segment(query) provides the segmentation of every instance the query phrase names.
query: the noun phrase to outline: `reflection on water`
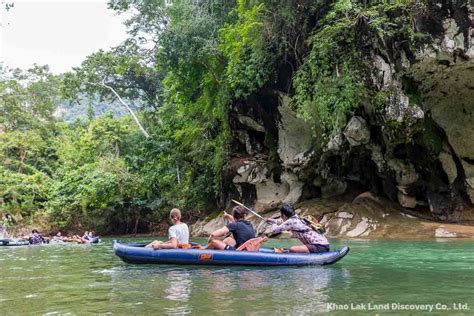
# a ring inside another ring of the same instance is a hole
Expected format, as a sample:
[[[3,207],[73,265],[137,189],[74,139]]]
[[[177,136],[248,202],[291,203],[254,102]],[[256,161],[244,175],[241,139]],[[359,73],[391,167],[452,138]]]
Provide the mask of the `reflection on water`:
[[[190,314],[191,312],[191,310],[188,305],[186,305],[184,306],[168,307],[164,308],[166,315],[183,315]]]
[[[136,266],[123,264],[120,268],[100,271],[105,274],[111,276],[112,283],[113,303],[119,305],[128,302],[127,308],[131,311],[140,310],[145,307],[136,305],[142,301],[148,310],[161,310],[170,315],[193,313],[203,313],[207,314],[210,310],[221,313],[233,313],[237,311],[244,313],[253,313],[271,308],[275,312],[286,314],[291,313],[305,314],[322,311],[326,308],[327,296],[326,292],[331,283],[333,278],[339,278],[350,279],[350,274],[346,271],[329,267],[277,268],[237,267],[205,267],[193,266],[187,267],[167,265],[163,266]]]
[[[310,268],[281,268],[275,269],[269,268],[265,269],[257,268],[234,268],[218,269],[211,273],[205,268],[193,270],[194,282],[193,286],[199,289],[194,301],[204,299],[211,303],[215,311],[229,312],[237,310],[244,311],[264,310],[269,307],[271,301],[275,311],[281,313],[289,313],[306,314],[325,310],[327,298],[325,291],[334,276],[340,275],[340,271],[329,268],[312,267]],[[347,272],[344,277],[349,278]]]
[[[169,284],[167,289],[165,290],[166,294],[165,298],[174,301],[188,301],[191,291],[192,282],[190,273],[182,271],[171,271],[166,273],[166,279]]]
[[[416,243],[370,242],[352,242],[351,254],[334,266],[291,268],[179,266],[171,265],[132,265],[124,263],[114,256],[110,244],[91,246],[53,246],[0,249],[0,315],[35,314],[87,314],[91,313],[184,315],[189,314],[247,314],[251,315],[270,314],[288,314],[309,315],[326,312],[328,303],[342,304],[363,302],[382,303],[392,302],[395,298],[402,303],[429,303],[436,302],[449,303],[449,299],[462,303],[467,302],[474,310],[474,300],[471,294],[474,290],[472,243]],[[439,280],[443,280],[443,286],[439,286]]]
[[[206,294],[211,304],[218,310],[229,311],[229,304],[233,304],[233,293],[235,290],[235,286],[231,279],[224,270],[220,268],[213,272],[209,268],[203,269],[197,274],[200,280],[208,280],[207,284],[203,287],[201,287],[199,295],[200,297],[204,293]]]
[[[279,308],[278,312],[282,313],[311,314],[322,310],[322,305],[326,304],[327,298],[325,291],[332,278],[337,275],[341,271],[319,267],[315,268],[297,269],[286,269],[278,270],[273,280],[272,293],[272,297],[278,302],[284,302],[288,300],[289,291],[291,295],[292,302],[291,306],[284,304]]]

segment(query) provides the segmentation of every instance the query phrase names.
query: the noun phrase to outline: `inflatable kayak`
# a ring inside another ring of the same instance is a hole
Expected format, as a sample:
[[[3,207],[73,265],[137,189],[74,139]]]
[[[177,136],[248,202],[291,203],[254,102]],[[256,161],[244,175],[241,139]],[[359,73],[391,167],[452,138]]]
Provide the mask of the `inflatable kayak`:
[[[96,244],[101,242],[101,241],[100,237],[92,237],[92,239],[87,243]]]
[[[132,244],[126,244],[119,241],[114,241],[113,246],[115,254],[127,263],[131,263],[144,264],[148,263],[161,264],[178,264],[201,265],[240,265],[263,266],[292,266],[315,265],[325,265],[332,264],[340,260],[349,252],[349,248],[346,246],[337,251],[332,251],[315,254],[279,253],[270,248],[262,248],[258,251],[254,252],[250,251],[212,250],[196,249],[167,249],[155,250],[151,248],[145,248],[144,245]]]
[[[29,241],[25,240],[4,239],[3,239],[0,239],[0,246],[25,246],[29,245]]]

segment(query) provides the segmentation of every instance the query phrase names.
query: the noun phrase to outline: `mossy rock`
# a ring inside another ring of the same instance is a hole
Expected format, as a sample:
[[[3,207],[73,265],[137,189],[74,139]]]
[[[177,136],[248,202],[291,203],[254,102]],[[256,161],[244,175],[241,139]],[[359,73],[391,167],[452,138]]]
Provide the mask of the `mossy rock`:
[[[221,210],[217,210],[211,213],[207,216],[206,215],[205,222],[208,222],[215,219],[221,215],[222,215],[223,211]]]

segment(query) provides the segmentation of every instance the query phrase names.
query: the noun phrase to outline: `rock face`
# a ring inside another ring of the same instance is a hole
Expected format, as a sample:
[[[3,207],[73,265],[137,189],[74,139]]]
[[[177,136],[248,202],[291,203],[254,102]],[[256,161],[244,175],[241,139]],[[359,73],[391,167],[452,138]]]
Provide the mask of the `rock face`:
[[[326,229],[326,235],[330,238],[339,238],[376,239],[381,238],[388,239],[410,239],[457,238],[474,238],[474,226],[446,224],[428,222],[408,214],[397,204],[381,198],[374,198],[373,194],[365,193],[352,200],[347,195],[326,199],[315,199],[296,204],[298,208],[296,212],[300,215],[306,215],[310,214],[319,219]],[[195,224],[190,227],[191,235],[197,237],[206,237],[214,231],[226,224],[221,216],[205,219]],[[249,216],[248,220],[252,223],[258,234],[270,233],[270,227],[254,216]],[[272,210],[260,213],[266,217],[277,217],[279,212]],[[284,233],[280,238],[287,238],[292,236]]]
[[[435,237],[440,238],[454,238],[458,235],[456,233],[452,233],[446,230],[442,227],[440,227],[435,230]]]
[[[449,151],[445,151],[443,150],[439,155],[439,161],[441,162],[443,169],[446,174],[448,178],[449,184],[452,185],[456,179],[458,174],[457,173],[457,168],[454,160],[452,155]]]
[[[350,145],[351,146],[357,146],[368,143],[370,139],[370,132],[368,128],[367,124],[364,118],[357,116],[355,116],[350,119],[345,128],[343,133]]]
[[[347,183],[338,179],[330,178],[325,185],[322,186],[322,197],[328,197],[340,195],[344,193],[346,191],[347,187]]]
[[[302,188],[303,184],[298,180],[297,176],[291,173],[283,173],[281,176],[281,183],[276,183],[270,180],[264,181],[256,185],[257,199],[260,203],[266,204],[281,203],[293,203],[297,202],[300,197],[302,193]]]
[[[306,122],[296,116],[296,113],[290,109],[289,104],[290,100],[288,95],[284,94],[280,94],[280,103],[278,109],[280,116],[280,122],[278,122],[278,147],[277,152],[282,163],[286,167],[297,165],[301,164],[304,160],[304,155],[311,150],[312,140],[312,134],[311,129]]]
[[[473,161],[469,158],[463,158],[461,162],[462,167],[464,172],[465,178],[464,186],[468,195],[470,199],[471,203],[474,203],[474,166]]]
[[[244,191],[251,195],[253,199],[252,204],[268,205],[282,202],[294,203],[300,200],[303,192],[305,178],[300,179],[300,168],[306,165],[311,157],[311,151],[313,139],[310,127],[305,121],[297,117],[295,112],[289,106],[290,99],[288,95],[279,92],[262,97],[261,103],[236,107],[235,120],[233,124],[234,130],[234,153],[238,156],[231,160],[229,174],[232,179],[232,183],[241,198],[245,199]]]
[[[291,102],[291,94],[269,89],[259,93],[246,103],[236,103],[230,114],[230,123],[233,135],[231,150],[233,156],[226,173],[228,198],[238,198],[263,208],[285,202],[295,203],[313,198],[337,196],[349,192],[369,191],[396,203],[400,206],[433,219],[451,222],[474,221],[474,28],[474,7],[450,1],[427,3],[426,11],[417,13],[412,17],[415,31],[427,33],[432,40],[414,48],[401,44],[409,39],[398,38],[396,43],[375,40],[362,49],[371,68],[368,78],[375,94],[379,96],[380,105],[366,104],[347,117],[346,125],[323,142],[314,136],[311,126],[295,114]],[[329,229],[334,226],[353,237],[363,235],[378,225],[369,217],[359,217],[355,212],[351,215],[359,221],[356,226],[347,226],[348,220],[346,212],[328,221]]]

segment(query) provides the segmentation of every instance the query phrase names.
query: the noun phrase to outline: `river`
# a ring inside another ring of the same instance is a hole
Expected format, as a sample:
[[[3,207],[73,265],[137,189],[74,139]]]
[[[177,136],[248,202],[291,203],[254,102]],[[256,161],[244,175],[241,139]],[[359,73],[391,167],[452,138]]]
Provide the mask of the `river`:
[[[332,310],[334,314],[359,314],[372,313],[413,314],[416,310],[429,309],[440,314],[474,314],[474,241],[468,241],[334,241],[334,249],[346,243],[352,249],[345,258],[332,266],[287,268],[178,266],[172,265],[132,265],[124,263],[112,253],[111,239],[105,239],[101,245],[55,245],[16,247],[0,247],[0,315],[37,314],[86,314],[97,313],[128,314],[156,314],[181,315],[186,314],[219,315],[311,314],[322,313]],[[287,246],[296,242],[287,240],[266,243],[270,246]]]

